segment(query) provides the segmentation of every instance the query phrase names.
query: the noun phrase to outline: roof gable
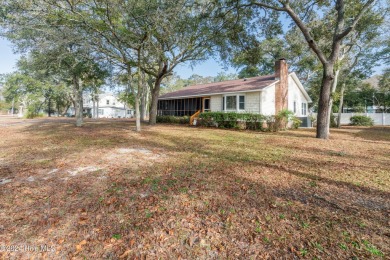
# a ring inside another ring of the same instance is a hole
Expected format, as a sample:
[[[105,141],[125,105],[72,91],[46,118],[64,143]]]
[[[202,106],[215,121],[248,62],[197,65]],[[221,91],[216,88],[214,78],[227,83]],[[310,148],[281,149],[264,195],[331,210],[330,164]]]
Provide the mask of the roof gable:
[[[307,100],[308,103],[312,103],[312,101],[310,97],[300,81],[295,72],[293,72],[289,74],[289,77],[293,77],[292,78],[295,82],[302,93]]]

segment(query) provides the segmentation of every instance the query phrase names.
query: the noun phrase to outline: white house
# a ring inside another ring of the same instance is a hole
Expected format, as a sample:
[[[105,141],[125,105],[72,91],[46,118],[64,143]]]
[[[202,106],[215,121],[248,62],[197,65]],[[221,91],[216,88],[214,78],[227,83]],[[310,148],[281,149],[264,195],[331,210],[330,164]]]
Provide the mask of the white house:
[[[123,102],[119,101],[117,96],[111,93],[104,93],[97,96],[96,100],[93,99],[90,94],[84,95],[83,100],[83,113],[90,116],[94,118],[98,117],[101,118],[129,118],[134,117],[134,109],[130,108],[125,104]],[[74,109],[73,107],[69,109],[68,115],[74,115]]]
[[[250,78],[190,86],[184,88],[177,91],[165,94],[159,97],[158,110],[158,115],[190,116],[199,111],[211,111],[242,112],[257,113],[265,115],[274,115],[284,108],[293,111],[297,117],[304,118],[308,116],[308,103],[312,102],[297,76],[294,72],[289,73],[287,64],[284,58],[275,62],[275,74]]]

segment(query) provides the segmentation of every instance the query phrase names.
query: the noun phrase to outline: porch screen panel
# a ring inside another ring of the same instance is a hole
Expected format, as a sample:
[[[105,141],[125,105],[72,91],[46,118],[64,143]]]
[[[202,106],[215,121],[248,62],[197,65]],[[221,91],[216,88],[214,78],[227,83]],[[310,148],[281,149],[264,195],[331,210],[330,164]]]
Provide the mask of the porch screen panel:
[[[158,103],[158,115],[183,116],[190,116],[197,112],[197,111],[202,109],[202,98],[186,98],[184,99],[159,100]]]

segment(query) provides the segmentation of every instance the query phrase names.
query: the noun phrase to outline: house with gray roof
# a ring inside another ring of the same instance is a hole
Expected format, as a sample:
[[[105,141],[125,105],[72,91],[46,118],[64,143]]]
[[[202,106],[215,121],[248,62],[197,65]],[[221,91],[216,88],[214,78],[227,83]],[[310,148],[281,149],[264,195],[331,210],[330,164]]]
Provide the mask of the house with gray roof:
[[[261,114],[266,115],[274,115],[284,109],[292,110],[297,117],[308,117],[308,103],[313,102],[295,73],[289,73],[287,63],[285,59],[280,59],[275,62],[275,74],[250,78],[225,81],[191,86],[169,93],[160,96],[158,104],[158,115],[186,116],[190,116],[198,111],[205,112],[209,111],[236,112],[244,112]]]

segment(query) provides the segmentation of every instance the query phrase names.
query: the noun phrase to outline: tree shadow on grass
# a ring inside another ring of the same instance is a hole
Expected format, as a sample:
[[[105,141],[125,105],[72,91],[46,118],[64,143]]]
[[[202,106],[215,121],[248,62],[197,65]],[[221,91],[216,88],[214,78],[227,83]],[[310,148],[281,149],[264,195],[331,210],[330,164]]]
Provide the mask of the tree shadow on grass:
[[[339,129],[334,129],[330,131],[332,132],[357,138],[356,137],[364,139],[364,141],[369,142],[377,143],[390,144],[390,126],[380,126],[368,127],[348,126],[343,126],[343,127]]]
[[[28,225],[32,241],[36,238],[43,237],[56,243],[66,235],[66,242],[61,246],[60,257],[75,256],[75,245],[84,240],[88,241],[82,252],[87,257],[117,257],[131,248],[130,258],[143,256],[178,257],[203,257],[236,255],[237,257],[264,256],[266,252],[274,257],[298,257],[301,247],[308,248],[310,257],[357,255],[364,257],[370,257],[366,252],[352,247],[346,252],[336,245],[341,241],[345,241],[341,231],[346,230],[354,233],[354,240],[350,242],[361,243],[360,239],[370,235],[373,240],[378,237],[377,225],[385,225],[386,219],[374,212],[364,211],[358,212],[347,208],[341,209],[330,203],[302,190],[301,186],[284,187],[263,182],[260,178],[256,181],[250,180],[238,174],[239,166],[226,165],[224,169],[216,160],[208,159],[199,166],[183,162],[173,165],[169,163],[143,169],[142,176],[129,179],[128,173],[123,172],[109,177],[103,185],[98,185],[86,177],[76,180],[71,180],[62,186],[48,185],[34,204],[34,221],[29,221],[27,215],[15,223],[16,228]],[[322,246],[324,250],[316,251],[314,241]],[[359,228],[360,221],[370,223],[363,229]],[[388,248],[380,243],[379,247],[385,252]],[[217,249],[223,244],[225,250]],[[99,244],[111,245],[103,248]],[[5,222],[6,228],[12,223]],[[61,209],[66,214],[60,215]],[[51,207],[58,210],[49,211]],[[47,200],[50,196],[50,206]],[[384,238],[384,243],[390,239]],[[145,243],[151,246],[145,248]]]
[[[358,210],[334,198],[351,196],[350,190],[368,196],[388,198],[390,193],[357,186],[347,182],[337,181],[300,170],[289,168],[286,161],[290,147],[279,156],[264,160],[254,160],[252,152],[253,146],[247,145],[248,150],[242,149],[228,148],[238,134],[233,132],[227,134],[227,150],[217,146],[210,150],[210,146],[220,143],[219,131],[201,130],[197,136],[166,134],[152,128],[138,135],[139,139],[127,135],[129,131],[116,133],[120,138],[112,138],[113,133],[107,133],[113,126],[103,124],[97,129],[87,127],[82,130],[75,130],[71,135],[92,139],[72,153],[79,153],[88,148],[100,146],[92,141],[98,138],[113,139],[110,147],[135,146],[149,148],[158,147],[175,156],[137,170],[122,168],[109,172],[106,179],[99,180],[90,175],[81,176],[64,182],[53,181],[27,184],[23,188],[31,190],[32,201],[18,199],[20,218],[16,214],[16,209],[6,205],[2,208],[14,216],[1,223],[12,242],[24,242],[25,235],[29,235],[29,241],[34,242],[41,238],[58,246],[60,241],[59,257],[117,258],[129,250],[127,258],[143,257],[222,258],[248,258],[253,257],[296,258],[302,256],[300,250],[305,248],[307,257],[329,257],[342,258],[348,256],[373,257],[366,251],[353,246],[357,243],[363,247],[362,239],[369,237],[384,253],[389,253],[389,238],[382,234],[390,231],[386,227],[388,205],[377,208],[355,203]],[[289,183],[287,179],[279,183],[264,180],[262,171],[256,171],[250,176],[244,170],[250,167],[254,169],[269,169],[273,172],[266,177],[282,180],[288,175],[309,181],[314,180],[318,183],[338,187],[337,196],[331,198],[323,190],[306,188],[306,182]],[[74,129],[66,127],[59,132],[59,128],[48,126],[27,131],[42,138],[63,137],[63,133]],[[264,153],[272,152],[272,146],[264,146]],[[11,190],[3,197],[16,198]],[[347,251],[340,248],[339,243],[346,243]],[[205,131],[212,136],[208,137],[199,136]],[[85,240],[80,251],[74,250]],[[343,232],[353,234],[347,239]],[[121,128],[123,124],[117,123],[115,129]],[[177,126],[168,129],[183,129]],[[358,223],[362,223],[367,226],[363,228]],[[303,164],[312,162],[298,161]],[[256,141],[248,138],[247,142]],[[89,131],[94,131],[91,137]]]
[[[224,160],[228,162],[241,163],[245,165],[255,165],[267,167],[286,172],[309,179],[315,179],[323,181],[333,185],[344,186],[360,191],[369,192],[375,192],[375,189],[358,186],[351,183],[350,182],[338,181],[312,174],[306,173],[302,171],[297,171],[289,169],[289,162],[293,161],[295,166],[300,165],[306,166],[309,165],[313,165],[313,169],[317,168],[326,169],[327,166],[331,170],[344,167],[345,162],[333,161],[332,162],[326,161],[315,161],[307,159],[289,157],[291,156],[287,153],[291,150],[288,150],[278,158],[270,160],[259,160],[248,158],[251,154],[246,154],[245,150],[236,151],[236,149],[230,149],[228,154],[223,150],[213,150],[212,152],[208,150],[208,139],[197,136],[195,139],[188,139],[185,137],[173,137],[169,135],[156,132],[152,133],[157,137],[155,140],[167,140],[175,145],[169,147],[163,146],[158,141],[150,140],[144,142],[149,146],[158,146],[170,151],[183,152],[188,151],[188,146],[190,151],[195,154],[204,154],[216,160]],[[313,152],[320,154],[334,152],[326,149],[322,150],[319,148]],[[352,156],[353,160],[367,159],[365,158],[356,158]],[[272,149],[260,151],[263,152],[272,152]],[[292,150],[296,148],[294,147],[285,146]],[[335,157],[330,153],[329,158]],[[311,148],[306,151],[311,153]],[[382,195],[390,195],[389,193],[385,193]],[[381,194],[384,192],[376,190]],[[375,170],[375,165],[371,167]]]
[[[140,134],[151,138],[132,140],[127,136],[128,132],[123,130],[130,123],[127,121],[117,121],[110,124],[107,122],[97,122],[95,121],[82,128],[76,128],[66,124],[54,126],[50,124],[44,125],[33,125],[22,130],[29,134],[41,136],[42,140],[52,138],[63,139],[65,133],[72,131],[72,135],[68,135],[69,138],[75,138],[77,148],[73,152],[67,150],[66,157],[71,153],[82,153],[84,149],[103,146],[98,140],[108,140],[103,145],[105,148],[126,146],[127,145],[140,146],[152,149],[156,147],[168,152],[177,153],[185,153],[189,152],[200,155],[204,155],[219,160],[223,160],[231,162],[257,164],[260,166],[269,167],[284,171],[290,171],[284,166],[283,160],[293,160],[295,164],[302,165],[312,165],[318,167],[324,168],[328,167],[332,169],[342,168],[345,163],[336,161],[332,162],[326,161],[327,162],[318,161],[314,162],[299,158],[289,158],[287,153],[296,149],[302,149],[302,147],[298,147],[293,144],[284,143],[283,148],[287,148],[286,152],[283,152],[280,158],[272,158],[273,162],[259,160],[253,157],[253,148],[248,150],[236,148],[237,149],[221,150],[209,149],[210,144],[218,144],[219,140],[210,140],[210,138],[198,136],[191,138],[187,136],[173,136],[168,133],[163,133],[156,131],[149,127],[145,132]],[[335,181],[331,179],[318,176],[297,171],[291,173],[308,179],[319,178],[323,181],[335,185],[347,186],[352,189],[363,190],[368,193],[371,189],[357,186],[348,182]],[[329,157],[334,157],[333,151],[328,149],[314,148],[307,148],[307,153],[316,153],[321,156],[325,154],[329,153]],[[214,136],[218,136],[222,130],[208,129],[195,129],[198,131],[209,133]],[[50,152],[44,151],[40,151],[33,155],[44,158],[50,156]],[[225,134],[232,135],[233,139],[236,134],[247,134],[242,132],[229,131]],[[273,147],[269,147],[258,153],[272,153]],[[188,130],[181,126],[169,127],[173,129],[184,130]],[[362,160],[366,158],[357,158],[354,154],[352,159]]]

